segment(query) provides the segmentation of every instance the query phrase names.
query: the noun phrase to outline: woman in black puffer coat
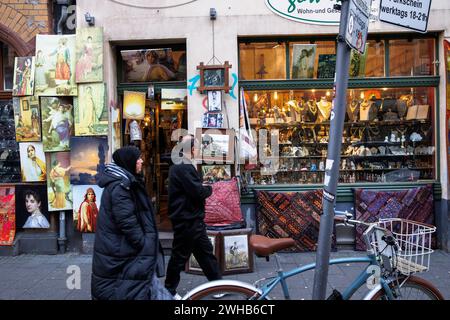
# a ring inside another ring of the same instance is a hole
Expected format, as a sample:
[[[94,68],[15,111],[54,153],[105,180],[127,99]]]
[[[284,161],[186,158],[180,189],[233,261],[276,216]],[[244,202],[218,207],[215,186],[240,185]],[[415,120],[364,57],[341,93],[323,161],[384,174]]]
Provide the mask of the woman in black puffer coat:
[[[107,165],[104,173],[100,178],[98,185],[103,188],[100,210],[97,220],[97,228],[95,236],[91,283],[91,294],[93,299],[106,300],[126,300],[172,299],[172,297],[159,282],[156,276],[164,276],[164,259],[158,236],[153,208],[146,191],[141,174],[143,162],[138,148],[129,145],[114,152],[113,157],[114,163]]]

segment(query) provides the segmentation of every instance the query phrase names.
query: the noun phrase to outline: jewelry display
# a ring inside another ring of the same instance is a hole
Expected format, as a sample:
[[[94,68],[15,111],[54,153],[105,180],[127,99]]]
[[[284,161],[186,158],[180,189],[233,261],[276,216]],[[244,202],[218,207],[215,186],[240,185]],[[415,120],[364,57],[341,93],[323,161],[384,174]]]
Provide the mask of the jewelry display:
[[[354,122],[358,121],[360,109],[359,101],[354,99],[351,102],[348,106],[347,110],[347,114],[349,119],[349,121]]]
[[[317,114],[318,110],[317,103],[315,100],[308,100],[307,104],[308,110],[308,120],[311,122],[316,122],[317,118]]]
[[[326,97],[321,97],[320,101],[317,104],[319,112],[318,122],[328,121],[330,117],[331,112],[332,104],[331,102],[327,101]]]

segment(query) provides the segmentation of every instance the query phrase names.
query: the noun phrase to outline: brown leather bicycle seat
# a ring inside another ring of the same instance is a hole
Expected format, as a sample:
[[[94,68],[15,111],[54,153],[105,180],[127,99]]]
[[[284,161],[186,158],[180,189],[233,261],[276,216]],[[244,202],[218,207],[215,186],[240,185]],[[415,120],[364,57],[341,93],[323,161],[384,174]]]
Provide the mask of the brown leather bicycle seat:
[[[260,235],[251,235],[250,240],[250,245],[256,254],[256,255],[265,257],[270,255],[280,250],[285,249],[291,247],[295,245],[295,241],[291,238],[282,238],[276,239],[270,238]]]

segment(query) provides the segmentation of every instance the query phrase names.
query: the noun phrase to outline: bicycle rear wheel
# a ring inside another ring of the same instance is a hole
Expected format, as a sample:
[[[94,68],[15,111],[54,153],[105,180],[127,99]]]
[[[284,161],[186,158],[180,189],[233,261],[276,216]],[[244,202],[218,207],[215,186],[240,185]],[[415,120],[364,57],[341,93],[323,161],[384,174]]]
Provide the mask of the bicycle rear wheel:
[[[205,284],[193,290],[186,295],[183,299],[190,300],[257,300],[262,294],[255,288],[250,285],[236,281],[218,280],[220,281],[214,281],[214,283]]]
[[[403,284],[400,289],[396,288],[397,292],[401,293],[396,297],[396,300],[444,300],[444,298],[437,288],[436,288],[429,282],[424,279],[414,276],[410,276]],[[375,293],[371,300],[387,300],[387,298],[384,289],[380,289],[379,291]],[[399,279],[400,284],[405,280],[405,276],[403,279]],[[396,284],[392,283],[391,282],[390,286],[392,287]]]

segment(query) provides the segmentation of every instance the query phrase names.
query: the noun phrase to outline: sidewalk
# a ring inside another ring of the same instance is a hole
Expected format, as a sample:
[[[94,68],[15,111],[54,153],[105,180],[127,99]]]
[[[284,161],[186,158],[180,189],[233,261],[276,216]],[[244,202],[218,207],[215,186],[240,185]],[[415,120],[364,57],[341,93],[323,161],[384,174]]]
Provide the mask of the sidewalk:
[[[24,255],[9,257],[0,257],[0,299],[65,300],[90,300],[90,280],[92,255],[81,255],[73,253],[68,253],[63,255],[44,256]],[[442,293],[446,299],[450,299],[450,254],[442,251],[437,251],[432,254],[430,271],[421,275],[433,283]],[[361,270],[364,264],[340,265],[330,266],[328,279],[330,293],[332,287],[341,290],[352,281]],[[311,299],[314,275],[314,271],[309,271],[294,277],[289,281],[289,288],[292,299]],[[252,282],[263,277],[274,276],[275,262],[273,258],[268,262],[263,258],[254,257],[254,273],[224,276],[224,278]],[[283,266],[285,270],[309,263],[315,262],[315,253],[285,253],[280,255]],[[204,276],[182,273],[178,294],[182,295],[194,287],[207,281]],[[79,266],[81,273],[81,284],[80,289],[67,289],[66,281],[69,276],[66,269],[72,265]],[[363,252],[345,251],[331,252],[331,258],[354,256],[364,256]],[[276,288],[271,296],[274,299],[283,299],[280,288]],[[365,289],[355,294],[354,299],[359,299],[365,295]],[[167,265],[169,257],[165,257]]]

